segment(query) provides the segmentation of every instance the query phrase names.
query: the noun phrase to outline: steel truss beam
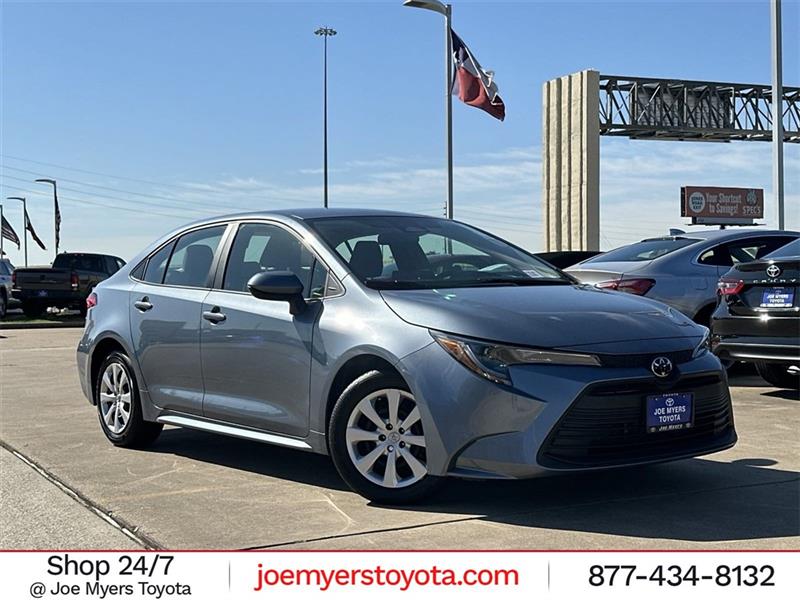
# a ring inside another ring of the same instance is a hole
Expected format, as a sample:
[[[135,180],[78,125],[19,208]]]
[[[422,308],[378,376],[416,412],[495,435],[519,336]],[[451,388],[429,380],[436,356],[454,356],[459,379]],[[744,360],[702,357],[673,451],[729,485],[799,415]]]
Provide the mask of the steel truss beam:
[[[759,85],[599,75],[600,91],[599,114],[601,135],[622,136],[638,139],[656,139],[710,141],[725,141],[739,140],[770,141],[772,136],[771,89],[770,85]],[[783,87],[783,126],[785,142],[800,143],[800,87]]]

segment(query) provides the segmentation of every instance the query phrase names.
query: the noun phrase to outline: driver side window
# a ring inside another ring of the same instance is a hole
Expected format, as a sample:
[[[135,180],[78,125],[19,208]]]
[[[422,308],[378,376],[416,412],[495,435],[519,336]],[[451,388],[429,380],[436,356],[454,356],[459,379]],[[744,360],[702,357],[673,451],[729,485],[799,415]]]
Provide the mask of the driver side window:
[[[324,267],[297,237],[279,226],[265,223],[245,223],[240,225],[229,254],[222,286],[225,290],[248,292],[247,283],[256,274],[272,271],[289,271],[295,274],[303,285],[303,293],[307,298],[324,296],[327,271]]]

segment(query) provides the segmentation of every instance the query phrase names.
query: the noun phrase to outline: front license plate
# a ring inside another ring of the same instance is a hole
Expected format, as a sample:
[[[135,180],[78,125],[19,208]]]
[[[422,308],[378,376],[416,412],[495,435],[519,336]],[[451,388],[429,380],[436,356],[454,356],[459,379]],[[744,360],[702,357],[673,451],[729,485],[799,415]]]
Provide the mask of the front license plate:
[[[691,428],[693,419],[693,393],[668,393],[664,394],[646,396],[646,424],[648,433]]]
[[[48,291],[46,290],[39,290],[37,295],[40,297],[45,297],[48,295]]]
[[[760,307],[765,308],[789,308],[793,306],[794,298],[794,289],[788,288],[767,288],[763,293]]]

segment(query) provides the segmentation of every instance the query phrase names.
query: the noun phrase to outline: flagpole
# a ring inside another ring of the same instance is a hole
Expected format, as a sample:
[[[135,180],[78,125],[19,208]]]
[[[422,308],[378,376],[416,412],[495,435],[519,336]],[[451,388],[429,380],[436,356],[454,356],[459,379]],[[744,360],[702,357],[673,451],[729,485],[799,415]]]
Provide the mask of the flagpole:
[[[22,200],[23,208],[24,232],[24,257],[25,267],[28,268],[28,248],[27,244],[28,234],[28,230],[27,226],[29,222],[26,205],[26,200],[23,196]]]
[[[28,267],[27,237],[27,218],[26,199],[23,197],[7,197],[7,199],[21,201],[23,206],[23,218],[24,240],[24,257],[25,267]]]
[[[453,63],[452,40],[451,34],[452,6],[444,3],[439,0],[404,0],[403,5],[408,7],[428,10],[442,14],[445,18],[445,105],[446,139],[447,189],[447,194],[444,215],[449,219],[453,219],[453,156],[452,121],[452,99]]]
[[[447,187],[447,203],[445,209],[445,217],[452,220],[454,216],[453,209],[453,142],[452,119],[452,100],[453,60],[451,28],[452,6],[449,4],[445,4],[445,27],[446,49],[445,61],[446,65],[446,83],[445,87],[446,109]]]
[[[783,111],[782,62],[781,0],[771,0],[771,29],[772,63],[772,145],[773,153],[772,184],[777,206],[777,229],[785,230],[784,191],[784,161],[783,144],[784,140],[782,119]]]
[[[55,251],[55,256],[58,256],[60,232],[59,233],[60,223],[60,211],[58,207],[57,194],[57,184],[56,180],[48,178],[40,178],[35,180],[35,182],[51,184],[53,186],[54,200],[54,229]]]
[[[3,215],[3,207],[0,203],[0,261],[4,255],[4,237],[2,229],[3,229],[4,218]]]

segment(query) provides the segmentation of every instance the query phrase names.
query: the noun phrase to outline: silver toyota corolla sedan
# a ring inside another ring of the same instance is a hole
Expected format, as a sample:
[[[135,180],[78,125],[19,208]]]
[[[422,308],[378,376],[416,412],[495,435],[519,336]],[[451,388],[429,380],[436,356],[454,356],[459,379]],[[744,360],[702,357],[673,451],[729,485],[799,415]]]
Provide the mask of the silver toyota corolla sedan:
[[[524,478],[547,472],[599,469],[693,457],[731,447],[737,441],[725,372],[708,347],[708,331],[673,309],[651,300],[585,286],[523,250],[478,229],[450,220],[389,212],[330,209],[241,214],[195,223],[164,237],[94,290],[77,359],[83,391],[97,409],[103,433],[117,446],[142,447],[155,441],[165,423],[328,454],[346,483],[366,497],[382,503],[402,503],[422,499],[447,477]]]
[[[606,289],[617,290],[658,300],[675,308],[702,325],[710,326],[711,316],[717,305],[717,283],[720,277],[737,264],[759,259],[799,237],[800,233],[788,231],[745,229],[705,229],[674,235],[647,239],[600,254],[566,269],[573,276],[582,282]]]

